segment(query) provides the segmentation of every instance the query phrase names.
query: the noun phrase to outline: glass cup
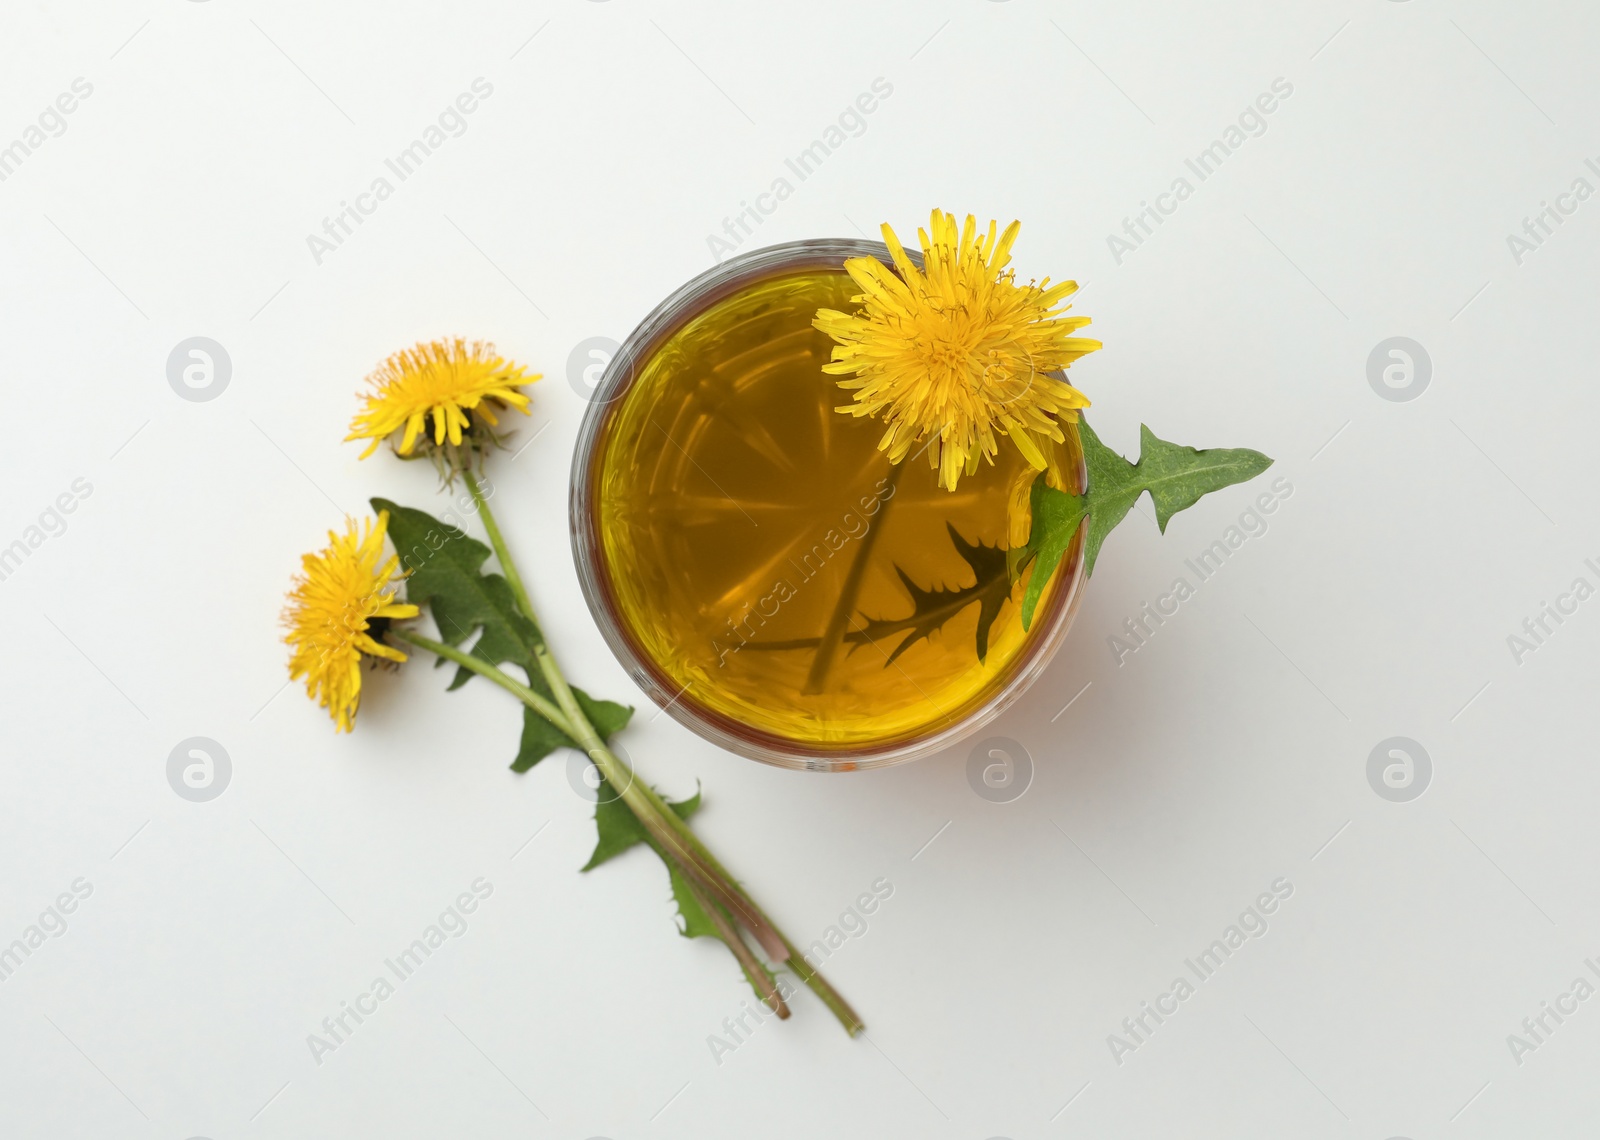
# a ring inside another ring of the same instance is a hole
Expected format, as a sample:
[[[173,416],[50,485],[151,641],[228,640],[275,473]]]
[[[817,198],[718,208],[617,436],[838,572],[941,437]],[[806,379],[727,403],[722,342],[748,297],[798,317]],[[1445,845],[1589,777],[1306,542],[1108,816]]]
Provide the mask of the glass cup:
[[[732,257],[680,287],[645,318],[613,356],[593,392],[575,448],[570,505],[574,555],[588,607],[613,653],[653,701],[696,734],[737,754],[785,768],[841,772],[902,762],[945,750],[993,721],[1037,679],[1066,637],[1084,586],[1083,533],[1071,544],[1024,633],[1017,612],[1022,587],[1004,562],[1007,505],[1031,475],[1009,445],[952,493],[934,486],[935,473],[919,454],[892,466],[876,448],[883,423],[838,413],[850,395],[821,370],[832,344],[810,325],[818,304],[848,310],[856,290],[842,267],[848,257],[890,258],[882,242],[807,239]],[[1063,469],[1079,491],[1086,477],[1075,425],[1064,425]]]

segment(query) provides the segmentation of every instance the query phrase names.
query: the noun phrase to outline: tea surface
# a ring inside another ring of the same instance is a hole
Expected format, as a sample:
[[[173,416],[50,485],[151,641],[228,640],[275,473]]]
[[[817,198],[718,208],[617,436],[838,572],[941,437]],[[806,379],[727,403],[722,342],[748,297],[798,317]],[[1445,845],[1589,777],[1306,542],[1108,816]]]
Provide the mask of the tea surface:
[[[614,410],[600,442],[598,513],[603,556],[625,630],[686,701],[758,732],[817,749],[886,744],[922,736],[956,721],[1003,684],[1027,643],[1005,562],[1008,487],[1026,464],[1009,446],[951,493],[939,487],[926,456],[910,457],[895,470],[877,447],[884,425],[838,412],[851,395],[821,370],[833,343],[810,325],[819,306],[848,310],[856,287],[842,271],[782,275],[746,288],[687,322],[644,363],[633,387]]]

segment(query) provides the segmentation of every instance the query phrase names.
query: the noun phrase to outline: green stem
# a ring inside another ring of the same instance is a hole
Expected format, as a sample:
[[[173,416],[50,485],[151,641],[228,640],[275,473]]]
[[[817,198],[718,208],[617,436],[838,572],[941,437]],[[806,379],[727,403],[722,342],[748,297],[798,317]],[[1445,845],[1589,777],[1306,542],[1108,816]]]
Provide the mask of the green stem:
[[[587,719],[540,632],[534,647],[535,659],[559,707],[559,716],[550,716],[549,702],[497,669],[469,655],[451,650],[450,659],[492,680],[523,700],[578,743],[648,831],[677,863],[748,930],[774,962],[787,963],[837,1017],[852,1037],[864,1029],[864,1024],[846,1000],[808,962],[686,824],[645,781],[636,779],[630,766],[611,751]],[[537,630],[542,630],[532,603],[476,477],[468,470],[464,477],[518,608]]]
[[[546,698],[492,665],[462,651],[409,630],[391,627],[391,636],[440,655],[496,683],[540,714],[559,730],[578,743],[593,760],[608,784],[616,790],[656,843],[690,876],[737,916],[761,940],[760,912],[738,889],[731,888],[725,870],[709,864],[700,852],[687,848],[679,834],[666,823],[665,816],[678,817],[642,781],[635,779],[632,770],[603,744],[574,701],[571,710],[577,712],[577,724],[568,711],[553,706]],[[762,944],[779,961],[786,955],[787,943],[770,927]]]
[[[685,878],[687,889],[713,925],[719,937],[728,947],[740,965],[753,989],[766,1005],[782,1019],[787,1019],[791,1014],[771,975],[753,954],[727,916],[727,912],[710,899],[692,879]]]
[[[482,491],[478,480],[470,469],[465,469],[463,475],[500,564],[502,572],[509,585],[518,608],[540,633],[538,640],[543,643],[542,629],[536,617],[532,603],[516,566],[510,555],[495,518]]]
[[[781,962],[788,954],[783,940],[760,911],[725,870],[716,865],[678,816],[643,782],[635,779],[631,768],[611,751],[587,719],[542,635],[542,629],[529,596],[476,476],[469,470],[463,474],[517,606],[538,633],[533,646],[535,660],[560,709],[567,727],[563,729],[583,750],[642,823],[691,875],[697,876],[714,897],[736,915],[773,959]]]
[[[772,957],[787,964],[836,1016],[850,1035],[855,1037],[865,1025],[840,993],[808,963],[791,941],[771,924],[759,907],[739,888],[730,903],[725,885],[733,880],[687,826],[646,783],[635,778],[630,768],[602,744],[584,747],[608,782],[618,791],[662,852],[683,869],[692,886],[703,889],[744,923],[743,913],[750,910],[764,919],[783,952]],[[583,734],[563,712],[541,695],[491,664],[456,648],[402,627],[390,626],[389,636],[439,655],[495,683],[529,706],[569,737],[582,742]],[[709,898],[701,905],[712,915],[715,904]],[[593,728],[583,721],[589,736],[597,741]],[[729,949],[739,959],[739,950],[729,941]],[[749,968],[741,957],[741,965],[749,975]],[[676,821],[675,829],[666,820]]]
[[[409,643],[451,661],[483,676],[506,689],[542,716],[560,731],[576,740],[576,733],[564,714],[558,707],[542,695],[495,667],[461,650],[402,627],[391,626],[388,631],[389,636]]]

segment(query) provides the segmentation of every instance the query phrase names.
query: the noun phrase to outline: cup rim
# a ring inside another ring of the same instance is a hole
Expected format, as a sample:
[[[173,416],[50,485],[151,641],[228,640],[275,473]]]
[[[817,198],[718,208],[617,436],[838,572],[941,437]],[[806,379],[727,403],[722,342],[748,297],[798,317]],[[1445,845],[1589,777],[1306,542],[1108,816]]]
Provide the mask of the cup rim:
[[[697,735],[737,755],[790,770],[833,771],[867,770],[907,762],[946,750],[992,723],[1037,680],[1064,641],[1082,598],[1086,574],[1082,527],[1063,556],[1062,565],[1071,577],[1058,582],[1035,617],[1035,628],[1043,625],[1012,664],[1010,678],[984,701],[958,720],[930,734],[875,747],[815,748],[740,725],[730,717],[682,701],[684,693],[639,649],[622,624],[602,551],[596,513],[600,440],[614,404],[631,390],[641,363],[689,319],[746,286],[779,275],[811,269],[839,269],[847,257],[872,256],[890,264],[889,248],[882,242],[848,238],[799,240],[770,246],[733,257],[693,277],[652,309],[620,346],[590,396],[574,448],[569,499],[569,516],[574,562],[586,604],[607,645],[628,674],[655,704]],[[1081,454],[1078,463],[1078,486],[1086,485],[1087,471]],[[907,256],[921,267],[920,252],[907,249]]]

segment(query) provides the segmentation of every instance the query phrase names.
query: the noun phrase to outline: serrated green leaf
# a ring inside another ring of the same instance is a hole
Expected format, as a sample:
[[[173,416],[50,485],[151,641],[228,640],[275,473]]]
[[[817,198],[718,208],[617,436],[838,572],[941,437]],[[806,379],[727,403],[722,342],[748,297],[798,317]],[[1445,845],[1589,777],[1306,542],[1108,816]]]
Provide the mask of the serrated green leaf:
[[[641,843],[653,845],[645,828],[623,800],[602,777],[599,786],[600,799],[596,803],[594,816],[597,829],[597,842],[591,858],[580,870],[589,871]],[[686,821],[701,807],[702,795],[698,790],[692,797],[680,802],[665,801],[681,819]],[[670,869],[670,862],[663,857]]]
[[[531,708],[523,706],[523,725],[518,754],[511,766],[513,772],[525,772],[556,749],[565,747],[582,751],[580,744],[558,729]],[[615,702],[594,699],[581,689],[574,688],[573,693],[588,720],[604,740],[608,741],[630,721],[633,709]],[[536,673],[533,679],[538,681],[536,688],[549,697],[549,691],[541,675]]]
[[[1173,514],[1193,505],[1206,494],[1253,478],[1271,466],[1273,460],[1258,451],[1242,448],[1219,448],[1200,450],[1159,439],[1146,425],[1141,425],[1141,452],[1138,464],[1131,464],[1102,444],[1089,426],[1083,425],[1085,459],[1089,467],[1090,528],[1086,550],[1087,565],[1090,573],[1106,535],[1118,524],[1142,492],[1148,492],[1156,509],[1158,526],[1162,534]]]
[[[430,608],[443,641],[458,646],[478,628],[483,631],[471,651],[474,656],[496,667],[509,663],[522,667],[529,687],[553,702],[553,693],[533,657],[540,635],[535,626],[518,611],[508,582],[502,575],[482,572],[491,548],[419,509],[403,507],[381,498],[372,499],[373,509],[390,512],[389,535],[410,574],[406,581],[407,601]],[[510,767],[522,773],[559,747],[580,748],[579,744],[524,705],[524,723],[518,754]],[[607,740],[629,722],[632,707],[594,698],[574,687],[574,697],[602,739]],[[475,674],[459,666],[448,690],[455,690]]]
[[[677,931],[686,938],[710,937],[727,944],[728,940],[697,899],[686,876],[674,865],[668,862],[670,885],[681,923]],[[744,960],[739,958],[741,970],[758,1001],[766,1002],[763,987]],[[777,976],[763,963],[756,959],[752,965],[763,975],[768,986],[777,988]],[[713,901],[710,905],[717,908],[728,930],[734,929],[733,921],[728,912]]]
[[[498,574],[481,575],[484,597],[501,621],[484,625],[484,633],[473,646],[472,654],[489,664],[497,666],[510,662],[523,666],[531,675],[532,647],[538,634],[535,628],[518,610],[508,582]],[[476,675],[470,670],[460,666],[446,691],[454,691]],[[536,690],[549,697],[548,688],[541,677]],[[432,608],[437,620],[438,608],[436,603]]]
[[[1213,491],[1252,479],[1272,465],[1273,460],[1259,452],[1241,448],[1199,450],[1159,439],[1146,425],[1141,425],[1141,451],[1138,463],[1131,463],[1105,446],[1085,420],[1080,418],[1079,429],[1088,476],[1086,494],[1078,497],[1048,487],[1041,478],[1032,487],[1033,524],[1027,548],[1034,556],[1034,568],[1023,598],[1022,619],[1026,629],[1042,591],[1086,516],[1088,527],[1085,546],[1086,572],[1091,574],[1100,549],[1111,530],[1121,522],[1141,494],[1148,492],[1156,509],[1158,527],[1163,534],[1170,518]]]
[[[681,937],[692,938],[711,937],[727,945],[729,940],[700,903],[687,878],[677,866],[668,862],[669,880],[680,923],[678,930]],[[751,967],[762,975],[766,986],[781,993],[776,976],[768,966],[759,960],[740,956],[735,952],[740,968],[756,999],[762,1003],[766,1002],[766,990]],[[731,914],[714,901],[706,900],[718,911],[726,929],[732,931],[736,929]]]
[[[668,863],[669,877],[673,898],[678,910],[681,923],[679,930],[680,935],[687,938],[710,937],[722,940],[721,933],[695,897],[686,878],[676,865]]]
[[[574,687],[572,691],[586,718],[605,741],[628,724],[634,711],[633,707],[606,700],[592,698],[584,690]]]
[[[481,632],[470,653],[489,664],[520,666],[531,688],[553,701],[550,686],[537,666],[535,651],[541,643],[540,630],[518,610],[508,582],[501,575],[482,572],[491,548],[423,512],[374,497],[373,509],[390,512],[389,535],[409,574],[406,581],[408,602],[431,609],[442,640],[453,647],[463,644],[476,630]],[[667,865],[672,894],[678,910],[679,933],[686,937],[723,937],[676,866],[666,856],[622,800],[602,780],[596,810],[597,844],[583,871],[588,871],[643,842]],[[523,731],[512,769],[523,773],[559,747],[579,748],[578,743],[525,706]],[[596,699],[576,687],[571,692],[590,723],[604,740],[627,725],[634,709],[616,702]],[[688,820],[702,804],[699,790],[687,800],[667,804],[681,819]],[[449,688],[457,688],[474,674],[460,667]],[[758,999],[762,989],[746,969],[746,977]],[[774,975],[757,964],[770,982]]]
[[[1025,630],[1031,626],[1033,614],[1045,584],[1049,581],[1067,548],[1076,534],[1087,510],[1086,497],[1063,493],[1049,487],[1043,478],[1036,478],[1031,490],[1032,528],[1028,546],[1023,549],[1032,553],[1033,561],[1031,576],[1024,592],[1021,608],[1021,620]],[[1080,421],[1080,428],[1087,433],[1087,425]]]
[[[507,582],[500,574],[484,574],[482,568],[491,548],[420,510],[403,507],[381,498],[371,499],[374,510],[389,511],[389,535],[409,575],[406,581],[407,600],[416,605],[429,605],[442,640],[453,647],[464,643],[477,629],[482,631],[472,650],[473,655],[495,666],[510,662],[523,666],[531,677],[534,672],[530,646],[538,640],[538,630],[517,611]],[[473,674],[461,668],[450,688],[458,687]]]
[[[594,854],[582,870],[587,871],[642,843],[655,852],[668,870],[671,893],[677,909],[679,935],[688,938],[710,937],[726,943],[721,931],[700,903],[683,873],[662,851],[620,797],[616,797],[603,779],[600,786],[601,799],[596,805],[595,816],[599,838]],[[667,801],[669,807],[686,822],[701,806],[701,794],[698,789],[693,796],[681,802]],[[762,989],[741,962],[741,968],[752,991],[759,1000],[764,1000]],[[775,981],[774,975],[765,965],[758,962],[757,966],[770,984]],[[729,929],[733,927],[732,919],[724,909],[722,916]]]
[[[518,753],[511,766],[512,770],[519,773],[526,772],[541,760],[555,750],[565,747],[577,748],[578,744],[532,709],[524,705],[523,710],[523,726]]]

